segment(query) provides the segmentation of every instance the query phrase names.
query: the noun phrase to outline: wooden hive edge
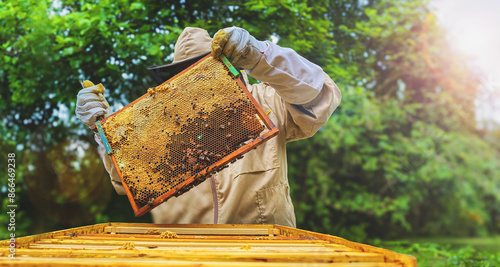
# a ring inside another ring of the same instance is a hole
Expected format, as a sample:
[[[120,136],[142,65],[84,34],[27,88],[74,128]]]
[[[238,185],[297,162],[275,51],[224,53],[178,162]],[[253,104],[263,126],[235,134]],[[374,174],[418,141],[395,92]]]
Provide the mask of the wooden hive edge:
[[[47,233],[17,238],[15,240],[16,244],[16,248],[20,248],[29,249],[29,245],[44,239],[51,239],[57,236],[89,234],[96,234],[109,233],[110,227],[127,227],[170,228],[187,229],[191,228],[206,229],[214,229],[229,228],[238,229],[251,228],[263,230],[268,228],[268,232],[279,236],[296,237],[307,239],[327,241],[332,244],[344,246],[359,252],[375,253],[383,256],[385,263],[393,263],[405,267],[416,267],[417,263],[416,258],[412,256],[398,253],[389,250],[355,242],[331,235],[317,233],[279,225],[265,225],[243,224],[181,224],[160,224],[138,223],[113,223],[109,222],[100,224],[73,228],[65,230],[55,231]],[[8,248],[10,244],[9,240],[0,241],[0,248]]]
[[[311,231],[303,230],[284,226],[276,225],[272,226],[280,231],[280,235],[289,236],[302,237],[306,238],[310,237],[319,239],[327,241],[334,244],[341,245],[363,252],[366,252],[382,254],[384,257],[386,262],[392,262],[401,263],[403,267],[417,267],[417,261],[415,257],[410,255],[398,253],[393,251],[369,245],[359,243],[347,240],[346,239],[330,235],[317,233]]]
[[[17,238],[15,238],[15,248],[29,248],[29,245],[43,239],[49,239],[55,237],[53,236],[69,235],[92,234],[103,233],[106,227],[111,225],[113,223],[104,223],[100,224],[79,227],[56,231],[40,234],[28,236]],[[9,247],[10,245],[10,240],[4,240],[0,242],[0,248]]]

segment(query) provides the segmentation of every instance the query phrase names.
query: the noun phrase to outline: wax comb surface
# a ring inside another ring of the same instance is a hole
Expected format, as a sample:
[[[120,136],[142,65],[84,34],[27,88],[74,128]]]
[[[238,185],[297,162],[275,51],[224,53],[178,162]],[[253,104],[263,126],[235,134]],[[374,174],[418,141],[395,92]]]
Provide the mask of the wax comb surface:
[[[189,68],[158,87],[149,89],[146,94],[101,122],[103,132],[111,148],[111,155],[119,173],[136,215],[142,215],[172,196],[177,196],[203,181],[212,173],[220,170],[253,148],[275,135],[278,131],[239,79],[235,78],[221,61],[209,55]]]

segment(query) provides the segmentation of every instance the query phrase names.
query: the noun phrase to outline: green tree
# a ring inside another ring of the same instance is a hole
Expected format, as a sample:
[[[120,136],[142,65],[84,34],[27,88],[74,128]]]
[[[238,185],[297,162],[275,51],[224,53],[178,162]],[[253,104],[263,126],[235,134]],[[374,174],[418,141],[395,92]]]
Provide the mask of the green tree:
[[[378,1],[363,9],[364,13],[354,20],[332,27],[357,37],[340,52],[350,56],[338,63],[356,67],[359,78],[341,83],[344,95],[341,107],[327,124],[310,142],[294,143],[289,148],[289,163],[294,183],[299,185],[293,186],[299,223],[306,228],[360,238],[368,236],[391,237],[416,234],[439,235],[475,235],[498,231],[498,217],[499,185],[499,147],[483,140],[474,122],[474,98],[479,86],[479,76],[465,63],[465,58],[455,51],[445,41],[443,31],[439,29],[423,1]]]
[[[80,78],[103,83],[108,90],[104,93],[115,110],[142,95],[155,82],[147,75],[146,66],[170,63],[175,41],[185,26],[203,27],[213,35],[218,29],[234,25],[245,28],[259,39],[276,39],[279,45],[293,48],[300,54],[321,66],[337,83],[343,93],[342,105],[315,137],[288,145],[290,180],[299,227],[354,238],[419,234],[485,234],[499,231],[499,146],[485,140],[475,124],[473,100],[477,91],[478,74],[465,64],[466,59],[451,50],[425,1],[398,1],[378,0],[362,1],[307,1],[303,0],[265,1],[101,1],[18,1],[0,1],[0,64],[0,111],[2,115],[0,146],[4,152],[16,152],[19,211],[19,234],[43,232],[64,227],[106,221],[148,221],[149,217],[134,219],[126,198],[114,194],[95,152],[91,133],[73,116]],[[42,206],[59,212],[47,212]],[[8,219],[2,211],[1,221]],[[0,156],[5,163],[7,153]]]

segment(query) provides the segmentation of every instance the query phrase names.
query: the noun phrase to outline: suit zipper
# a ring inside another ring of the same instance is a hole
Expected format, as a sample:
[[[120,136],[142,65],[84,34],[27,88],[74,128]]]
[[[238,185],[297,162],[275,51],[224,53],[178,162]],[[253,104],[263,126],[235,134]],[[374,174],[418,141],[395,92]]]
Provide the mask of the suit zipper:
[[[218,200],[217,193],[214,176],[210,176],[211,187],[212,191],[214,207],[214,224],[217,224],[218,222]]]

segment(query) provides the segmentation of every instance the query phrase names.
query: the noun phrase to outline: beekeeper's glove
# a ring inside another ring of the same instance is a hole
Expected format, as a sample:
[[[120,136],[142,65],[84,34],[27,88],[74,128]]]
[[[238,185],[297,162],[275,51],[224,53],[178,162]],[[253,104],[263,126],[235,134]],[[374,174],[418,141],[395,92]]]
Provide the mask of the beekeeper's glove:
[[[86,125],[90,127],[96,122],[96,118],[104,118],[110,115],[111,111],[110,107],[103,94],[105,89],[102,84],[94,85],[91,81],[87,80],[83,84],[84,89],[80,90],[77,96],[76,111],[75,111],[77,118],[81,121]]]
[[[265,43],[257,40],[244,29],[236,27],[232,27],[219,30],[214,36],[211,48],[213,57],[218,57],[221,53],[225,55],[232,64],[237,68],[243,68],[247,70],[252,70],[260,60],[266,47]]]

